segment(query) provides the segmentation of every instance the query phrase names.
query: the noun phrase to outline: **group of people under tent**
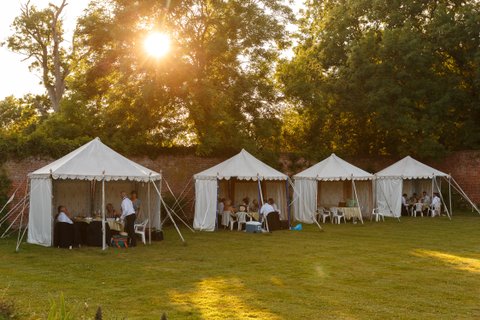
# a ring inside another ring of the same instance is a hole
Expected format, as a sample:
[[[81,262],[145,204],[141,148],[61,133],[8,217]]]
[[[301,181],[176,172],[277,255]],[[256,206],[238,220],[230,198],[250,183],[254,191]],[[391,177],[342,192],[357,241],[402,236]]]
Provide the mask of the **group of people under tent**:
[[[418,196],[414,192],[411,197],[408,198],[407,194],[405,192],[402,196],[402,216],[415,215],[416,217],[416,213],[427,216],[430,212],[432,218],[436,215],[441,215],[441,201],[440,196],[438,192],[434,192],[432,197],[429,196],[426,191],[423,191],[422,195]]]
[[[279,209],[273,198],[270,198],[260,207],[257,199],[253,199],[250,203],[249,197],[244,197],[240,203],[234,205],[231,199],[227,198],[218,198],[217,213],[222,226],[226,229],[229,225],[231,220],[235,219],[239,221],[246,221],[247,217],[251,220],[262,222],[266,219],[267,215],[274,212],[280,213]]]
[[[135,224],[140,217],[141,211],[141,200],[139,199],[136,191],[132,191],[129,198],[126,192],[122,191],[120,194],[121,199],[120,208],[120,212],[116,211],[112,203],[106,204],[105,218],[113,218],[121,223],[125,226],[124,229],[128,236],[128,247],[136,247]],[[75,217],[70,213],[66,206],[60,205],[58,208],[58,212],[55,218],[55,223],[65,223],[73,225]],[[97,217],[95,218],[101,219],[101,217]]]

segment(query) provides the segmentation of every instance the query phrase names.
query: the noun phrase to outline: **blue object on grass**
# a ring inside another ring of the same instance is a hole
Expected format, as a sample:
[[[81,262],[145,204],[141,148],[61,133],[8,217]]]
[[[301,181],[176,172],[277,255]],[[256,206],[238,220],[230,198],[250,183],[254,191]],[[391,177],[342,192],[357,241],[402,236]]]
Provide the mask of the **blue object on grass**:
[[[302,224],[301,223],[297,224],[295,227],[291,227],[290,230],[299,231],[303,230],[302,229]]]

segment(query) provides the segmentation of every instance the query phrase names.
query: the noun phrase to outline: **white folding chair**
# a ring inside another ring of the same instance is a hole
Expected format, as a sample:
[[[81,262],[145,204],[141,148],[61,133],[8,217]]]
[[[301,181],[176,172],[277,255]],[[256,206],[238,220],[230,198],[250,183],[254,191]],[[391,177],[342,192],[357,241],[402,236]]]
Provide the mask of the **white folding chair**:
[[[238,211],[236,214],[237,230],[240,231],[242,230],[242,225],[246,225],[247,219],[247,213],[243,211]],[[233,222],[231,225],[231,230],[233,230]]]
[[[318,209],[317,207],[317,221],[319,221],[321,217],[323,223],[325,223],[327,218],[331,220],[332,220],[331,213],[331,212],[323,207],[319,207]]]
[[[373,217],[375,217],[375,221],[377,222],[381,220],[384,221],[384,214],[378,209],[380,208],[374,208],[372,211],[371,219],[370,219],[371,221]]]
[[[431,215],[432,217],[437,216],[441,216],[441,202],[440,204],[439,202],[435,204],[434,207],[429,209],[431,211]]]
[[[421,213],[420,214],[423,219],[423,204],[421,203],[415,203],[412,210],[412,216],[415,217],[417,216],[417,213]]]
[[[336,208],[337,207],[333,207],[330,209],[333,214],[332,219],[331,217],[332,223],[342,224],[341,223],[341,219],[343,218],[345,223],[346,223],[346,219],[344,213]]]
[[[146,242],[146,238],[145,233],[146,227],[148,223],[148,219],[147,219],[142,222],[134,225],[134,230],[136,235],[137,234],[141,235],[142,241],[145,246]]]

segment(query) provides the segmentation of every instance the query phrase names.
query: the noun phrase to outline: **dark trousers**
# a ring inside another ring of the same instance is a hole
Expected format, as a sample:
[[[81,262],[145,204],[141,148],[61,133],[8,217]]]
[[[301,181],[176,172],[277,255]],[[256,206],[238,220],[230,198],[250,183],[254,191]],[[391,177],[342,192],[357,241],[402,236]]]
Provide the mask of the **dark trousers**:
[[[134,227],[135,222],[136,218],[136,214],[133,214],[126,216],[126,223],[125,227],[126,231],[128,234],[129,242],[129,246],[136,246],[136,239]]]

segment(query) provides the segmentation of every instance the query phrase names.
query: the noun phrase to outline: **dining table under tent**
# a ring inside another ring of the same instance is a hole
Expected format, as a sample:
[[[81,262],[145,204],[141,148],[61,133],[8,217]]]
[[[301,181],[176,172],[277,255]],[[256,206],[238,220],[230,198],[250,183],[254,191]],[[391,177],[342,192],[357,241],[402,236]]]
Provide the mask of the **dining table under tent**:
[[[280,220],[290,220],[290,216],[288,204],[288,176],[269,166],[256,158],[243,148],[240,153],[212,167],[194,175],[195,185],[195,206],[194,221],[193,225],[194,229],[204,231],[213,231],[218,227],[217,214],[218,199],[225,198],[232,200],[234,204],[239,204],[246,196],[251,200],[257,199],[260,207],[269,198],[273,198],[279,209]]]
[[[376,192],[376,205],[379,211],[382,215],[399,218],[401,216],[402,196],[404,193],[410,196],[414,193],[421,195],[425,191],[432,199],[434,191],[440,194],[442,206],[446,214],[451,218],[452,209],[451,192],[453,187],[479,214],[480,212],[476,206],[469,198],[457,182],[448,174],[427,165],[407,155],[406,157],[375,174]],[[448,189],[448,198],[443,196],[442,189]],[[443,187],[441,183],[446,181],[447,185]]]
[[[99,138],[96,138],[61,158],[29,174],[30,192],[28,230],[27,242],[45,246],[53,246],[53,236],[54,218],[58,206],[65,205],[74,216],[88,217],[101,214],[103,243],[102,249],[106,248],[105,208],[107,203],[111,203],[119,209],[121,201],[120,192],[135,190],[142,201],[143,219],[148,219],[148,230],[161,229],[161,185],[162,175],[130,160],[113,150],[101,142]],[[149,241],[151,241],[151,235],[149,231]]]
[[[294,184],[294,197],[293,202],[294,216],[297,221],[308,223],[312,223],[316,222],[317,211],[318,207],[331,208],[346,207],[350,207],[360,213],[359,220],[363,221],[362,216],[370,213],[373,208],[373,175],[351,164],[332,153],[329,157],[293,176]]]

